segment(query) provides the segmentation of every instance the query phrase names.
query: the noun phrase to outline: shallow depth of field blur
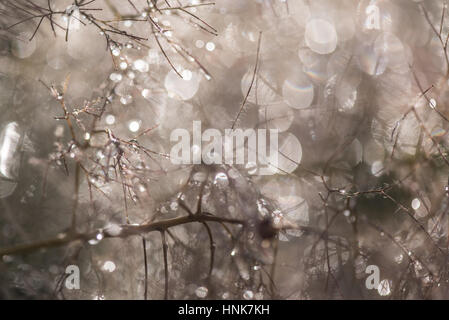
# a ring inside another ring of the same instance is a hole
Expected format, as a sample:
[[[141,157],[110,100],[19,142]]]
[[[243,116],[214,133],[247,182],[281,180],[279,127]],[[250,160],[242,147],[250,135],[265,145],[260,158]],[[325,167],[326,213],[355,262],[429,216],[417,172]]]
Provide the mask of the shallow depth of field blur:
[[[0,0],[0,299],[449,299],[449,140],[449,60],[447,51],[449,16],[443,0],[86,0]],[[257,165],[175,165],[169,160],[171,131],[182,128],[192,131],[192,121],[201,121],[204,128],[279,129],[279,162],[272,175],[256,175]],[[66,267],[73,265],[80,269],[80,289],[67,287]],[[379,270],[378,280],[370,278],[372,270]]]

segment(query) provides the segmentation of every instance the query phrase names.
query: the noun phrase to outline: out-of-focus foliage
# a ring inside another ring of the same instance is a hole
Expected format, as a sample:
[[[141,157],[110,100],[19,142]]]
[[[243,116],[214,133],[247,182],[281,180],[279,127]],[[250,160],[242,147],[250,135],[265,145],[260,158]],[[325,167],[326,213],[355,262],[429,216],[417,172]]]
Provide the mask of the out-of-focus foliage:
[[[447,43],[449,28],[444,1],[366,0],[219,0],[212,3],[201,0],[69,0],[0,0],[0,298],[133,299],[323,299],[401,299],[448,298],[448,168],[449,101]],[[204,128],[279,128],[280,160],[275,175],[254,176],[254,165],[175,165],[169,160],[171,131],[182,128],[192,131],[192,121],[201,121]],[[79,291],[65,288],[67,265],[78,265],[81,275]],[[378,266],[381,284],[372,290],[366,287],[367,266]]]

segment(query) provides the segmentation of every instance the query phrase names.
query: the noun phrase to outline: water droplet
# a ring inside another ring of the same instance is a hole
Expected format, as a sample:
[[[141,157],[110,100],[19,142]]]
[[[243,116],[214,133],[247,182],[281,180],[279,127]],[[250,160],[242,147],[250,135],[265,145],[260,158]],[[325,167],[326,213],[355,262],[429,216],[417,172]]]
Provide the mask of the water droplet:
[[[99,243],[99,241],[95,239],[91,239],[87,242],[91,245],[95,245]]]
[[[111,224],[106,227],[105,230],[108,234],[112,236],[117,236],[121,234],[122,229],[119,225],[115,224]]]
[[[387,296],[390,295],[391,291],[391,281],[386,279],[384,280],[383,280],[379,283],[378,290],[379,295],[383,296]]]
[[[245,168],[250,175],[256,174],[258,168],[256,163],[252,162],[248,162],[245,166]]]
[[[129,65],[125,62],[123,60],[120,64],[120,69],[125,70],[128,66]]]
[[[178,209],[179,204],[178,203],[177,201],[173,201],[172,203],[171,201],[170,208],[172,211],[177,211]]]
[[[104,237],[104,235],[102,231],[98,232],[95,236],[95,238],[89,240],[88,243],[91,245],[95,245],[99,243]]]
[[[322,19],[312,19],[307,23],[304,37],[307,46],[312,50],[317,53],[322,54],[328,54],[332,52],[336,49],[338,40],[337,33],[335,29],[334,25],[327,21]]]
[[[115,122],[115,116],[113,115],[107,115],[105,118],[105,120],[106,124],[111,125],[113,125]]]
[[[420,200],[416,198],[414,200],[413,198],[411,205],[414,210],[418,210],[420,208],[421,204]]]
[[[112,261],[106,261],[103,265],[102,269],[109,272],[113,272],[116,268],[116,266],[114,262]]]
[[[226,174],[222,172],[216,174],[214,181],[214,185],[218,186],[221,189],[226,188],[229,184],[228,178]]]
[[[243,294],[243,298],[246,300],[252,300],[254,297],[254,293],[250,290],[245,290]]]
[[[128,71],[127,73],[127,77],[132,80],[134,79],[136,75],[135,74],[133,71]]]
[[[198,40],[195,42],[195,46],[198,48],[203,48],[204,46],[204,42],[202,40]]]
[[[197,73],[193,72],[191,77],[189,81],[187,81],[182,78],[172,70],[170,70],[167,74],[165,78],[164,84],[169,96],[178,98],[182,100],[188,100],[194,97],[197,92],[199,88],[199,85],[201,78]]]
[[[137,121],[132,121],[130,122],[128,127],[131,132],[137,132],[140,128],[140,123]]]
[[[3,262],[8,263],[13,261],[14,259],[13,257],[8,255],[4,255],[2,258]]]
[[[211,51],[213,51],[215,48],[215,44],[212,42],[207,42],[206,46],[206,50]]]
[[[18,172],[17,161],[17,152],[19,148],[20,137],[19,128],[17,122],[12,122],[7,124],[0,134],[0,174],[7,178],[12,179],[16,177]]]
[[[426,275],[423,279],[423,283],[426,285],[428,285],[432,283],[432,277],[430,275]]]
[[[384,166],[382,161],[378,160],[377,160],[375,161],[374,161],[371,167],[371,172],[374,176],[378,177],[382,175],[384,170]]]
[[[124,104],[122,105],[127,105],[131,103],[133,99],[131,95],[124,95],[126,96],[122,96],[120,99],[120,103]]]
[[[201,183],[205,181],[206,181],[207,175],[207,173],[206,172],[198,171],[200,172],[196,172],[193,176],[192,179],[197,182]]]
[[[120,82],[123,78],[122,74],[118,73],[114,73],[116,72],[110,74],[109,79],[114,82]]]
[[[144,72],[148,72],[149,70],[149,66],[147,62],[141,59],[137,59],[139,60],[134,61],[133,65],[133,69],[143,73]]]
[[[58,239],[63,239],[68,236],[67,235],[66,233],[59,233],[57,236]]]
[[[282,87],[282,94],[284,98],[286,103],[291,107],[295,109],[304,109],[309,107],[312,103],[314,99],[314,86],[303,72],[297,72],[293,75],[292,75],[285,80]]]
[[[63,136],[64,132],[64,127],[62,125],[58,125],[55,129],[54,133],[55,137],[61,138]]]
[[[120,54],[120,50],[118,48],[114,48],[113,50],[112,48],[112,54],[115,56],[119,56]]]
[[[184,71],[183,69],[182,75],[181,73],[183,79],[186,81],[187,81],[191,80],[193,75],[191,71],[187,69],[185,69]]]
[[[401,264],[403,260],[403,256],[404,255],[400,254],[399,255],[394,258],[394,259],[397,264]]]
[[[430,98],[429,105],[432,109],[435,109],[437,105],[436,100],[432,98],[431,100]]]
[[[19,132],[19,128],[17,122],[12,122],[7,124],[0,134],[0,178],[4,177],[5,179],[0,179],[0,198],[5,198],[12,194],[17,186],[17,182],[13,181],[17,178],[19,169],[19,159],[20,155],[19,150],[19,144],[21,136]]]
[[[141,93],[141,94],[145,99],[149,99],[151,95],[151,93],[149,89],[143,89]]]
[[[196,296],[199,298],[204,298],[206,297],[208,293],[208,289],[206,287],[202,286],[200,287],[198,287],[195,291]]]

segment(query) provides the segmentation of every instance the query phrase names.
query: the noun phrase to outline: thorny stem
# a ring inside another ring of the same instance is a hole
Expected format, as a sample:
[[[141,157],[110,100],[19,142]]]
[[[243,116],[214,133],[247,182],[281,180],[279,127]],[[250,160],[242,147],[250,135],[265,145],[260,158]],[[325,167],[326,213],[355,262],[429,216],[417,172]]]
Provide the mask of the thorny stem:
[[[160,232],[177,226],[195,222],[213,222],[233,224],[245,226],[246,222],[242,220],[230,218],[218,217],[206,213],[199,215],[190,215],[138,225],[134,225],[126,224],[120,225],[120,232],[117,234],[109,231],[109,229],[98,229],[92,232],[86,233],[62,233],[57,237],[42,241],[29,244],[18,245],[10,248],[0,249],[0,256],[21,254],[31,252],[40,249],[62,246],[80,240],[85,242],[91,239],[95,239],[96,235],[100,233],[104,233],[104,238],[125,238],[130,236],[141,235],[156,231]]]
[[[213,236],[211,230],[209,226],[206,222],[202,222],[207,231],[210,243],[210,265],[208,275],[209,278],[211,275],[213,270],[214,262],[215,249],[216,245],[213,239]]]
[[[279,243],[278,237],[275,237],[273,240],[273,263],[271,264],[270,277],[272,280],[270,283],[270,289],[272,297],[275,298],[277,295],[277,293],[275,289],[275,281],[274,283],[276,268],[276,262],[278,253]]]
[[[88,21],[101,32],[106,41],[107,48],[111,55],[115,67],[117,68],[116,62],[112,53],[113,47],[118,47],[122,44],[117,40],[113,40],[112,36],[122,36],[133,42],[142,46],[149,47],[142,42],[149,38],[131,34],[112,25],[111,22],[131,21],[150,22],[151,30],[155,38],[155,40],[162,53],[173,70],[182,78],[181,74],[177,70],[166,53],[159,40],[154,28],[156,28],[159,35],[167,41],[174,50],[184,58],[186,58],[179,51],[188,52],[178,44],[174,44],[172,39],[168,39],[163,30],[151,15],[155,12],[162,14],[162,12],[167,10],[184,13],[188,15],[199,22],[190,21],[192,24],[200,29],[217,36],[217,30],[205,21],[186,9],[214,5],[214,3],[204,3],[192,5],[172,7],[167,4],[168,8],[156,8],[156,2],[148,3],[149,8],[143,11],[148,17],[144,19],[138,19],[143,16],[133,3],[129,0],[128,1],[137,12],[137,16],[122,16],[116,8],[108,1],[106,3],[113,12],[116,18],[115,20],[103,20],[88,12],[100,11],[103,9],[93,8],[86,8],[86,6],[97,1],[93,0],[87,2],[74,0],[73,6],[76,7],[81,17]],[[65,40],[69,41],[69,30],[71,20],[75,19],[84,25],[88,25],[73,15],[73,12],[61,11],[56,11],[52,9],[51,0],[47,0],[47,8],[39,6],[30,0],[26,0],[27,4],[24,4],[19,0],[15,3],[9,0],[5,0],[5,5],[18,11],[26,17],[3,29],[8,31],[18,25],[32,20],[39,19],[36,27],[30,39],[30,41],[34,38],[41,26],[44,19],[49,19],[52,31],[56,37],[55,25],[65,32]],[[54,16],[68,16],[66,27],[60,25],[54,20]],[[191,57],[193,60],[206,75],[210,76],[206,69],[195,59]],[[156,9],[151,8],[152,5]]]
[[[144,260],[145,273],[144,290],[144,300],[147,300],[148,294],[147,296],[148,290],[148,269],[147,256],[146,245],[146,241],[145,237],[142,237],[143,248]]]
[[[259,63],[260,45],[261,47],[262,32],[259,32],[258,44],[257,45],[256,59],[254,67],[254,69],[251,80],[250,85],[244,98],[241,105],[238,113],[232,125],[231,129],[234,130],[235,127],[240,117],[244,110],[245,105],[252,89],[256,76],[258,68]]]
[[[449,33],[444,41],[444,38],[443,40],[442,32],[444,21],[445,16],[446,4],[443,5],[443,11],[440,26],[439,31],[437,30],[431,21],[427,11],[422,4],[419,4],[420,8],[421,8],[425,18],[428,23],[440,42],[441,43],[445,58],[446,64],[446,77],[448,77],[449,75],[449,58],[447,50],[449,38]]]
[[[77,222],[76,218],[79,200],[79,196],[80,176],[80,164],[78,163],[76,164],[75,175],[75,179],[74,202],[72,216],[72,222],[71,229],[72,227],[72,232],[76,233]]]
[[[160,231],[162,242],[163,253],[164,263],[164,272],[165,278],[164,295],[164,299],[167,300],[168,298],[168,286],[169,282],[168,263],[168,259],[167,255],[168,245],[166,240],[165,231],[163,230]]]
[[[69,244],[78,241],[86,242],[95,238],[99,233],[103,234],[104,238],[126,238],[131,236],[142,235],[156,231],[166,231],[170,228],[190,223],[198,223],[214,222],[222,224],[226,224],[239,225],[243,227],[247,227],[247,222],[240,219],[221,217],[215,216],[208,213],[202,213],[200,214],[190,215],[137,225],[123,224],[118,226],[120,231],[112,231],[108,228],[100,228],[88,233],[68,233],[62,232],[53,238],[28,244],[22,244],[7,248],[0,249],[0,257],[7,255],[15,255],[29,253],[40,249],[53,248]],[[295,229],[318,234],[322,234],[321,230],[310,227],[300,226],[292,224],[287,224],[278,229],[281,230]]]

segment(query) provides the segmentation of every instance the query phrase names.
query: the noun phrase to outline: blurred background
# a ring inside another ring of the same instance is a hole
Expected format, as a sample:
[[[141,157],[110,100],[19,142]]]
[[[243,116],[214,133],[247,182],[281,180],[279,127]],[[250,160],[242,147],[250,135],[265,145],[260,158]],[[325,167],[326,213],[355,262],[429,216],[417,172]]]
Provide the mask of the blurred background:
[[[0,297],[4,299],[340,299],[448,299],[448,196],[449,62],[447,54],[449,23],[445,1],[420,0],[217,0],[212,3],[205,0],[76,0],[0,0]],[[192,131],[192,121],[201,121],[203,128],[279,129],[279,161],[271,176],[258,175],[258,165],[174,165],[167,157],[171,150],[170,133],[179,127]],[[181,224],[167,229],[125,236],[126,225],[143,225],[187,215],[197,210],[199,200],[203,211],[218,217],[245,220],[245,226],[220,222]],[[66,285],[68,265],[80,268],[80,289],[69,289]]]

